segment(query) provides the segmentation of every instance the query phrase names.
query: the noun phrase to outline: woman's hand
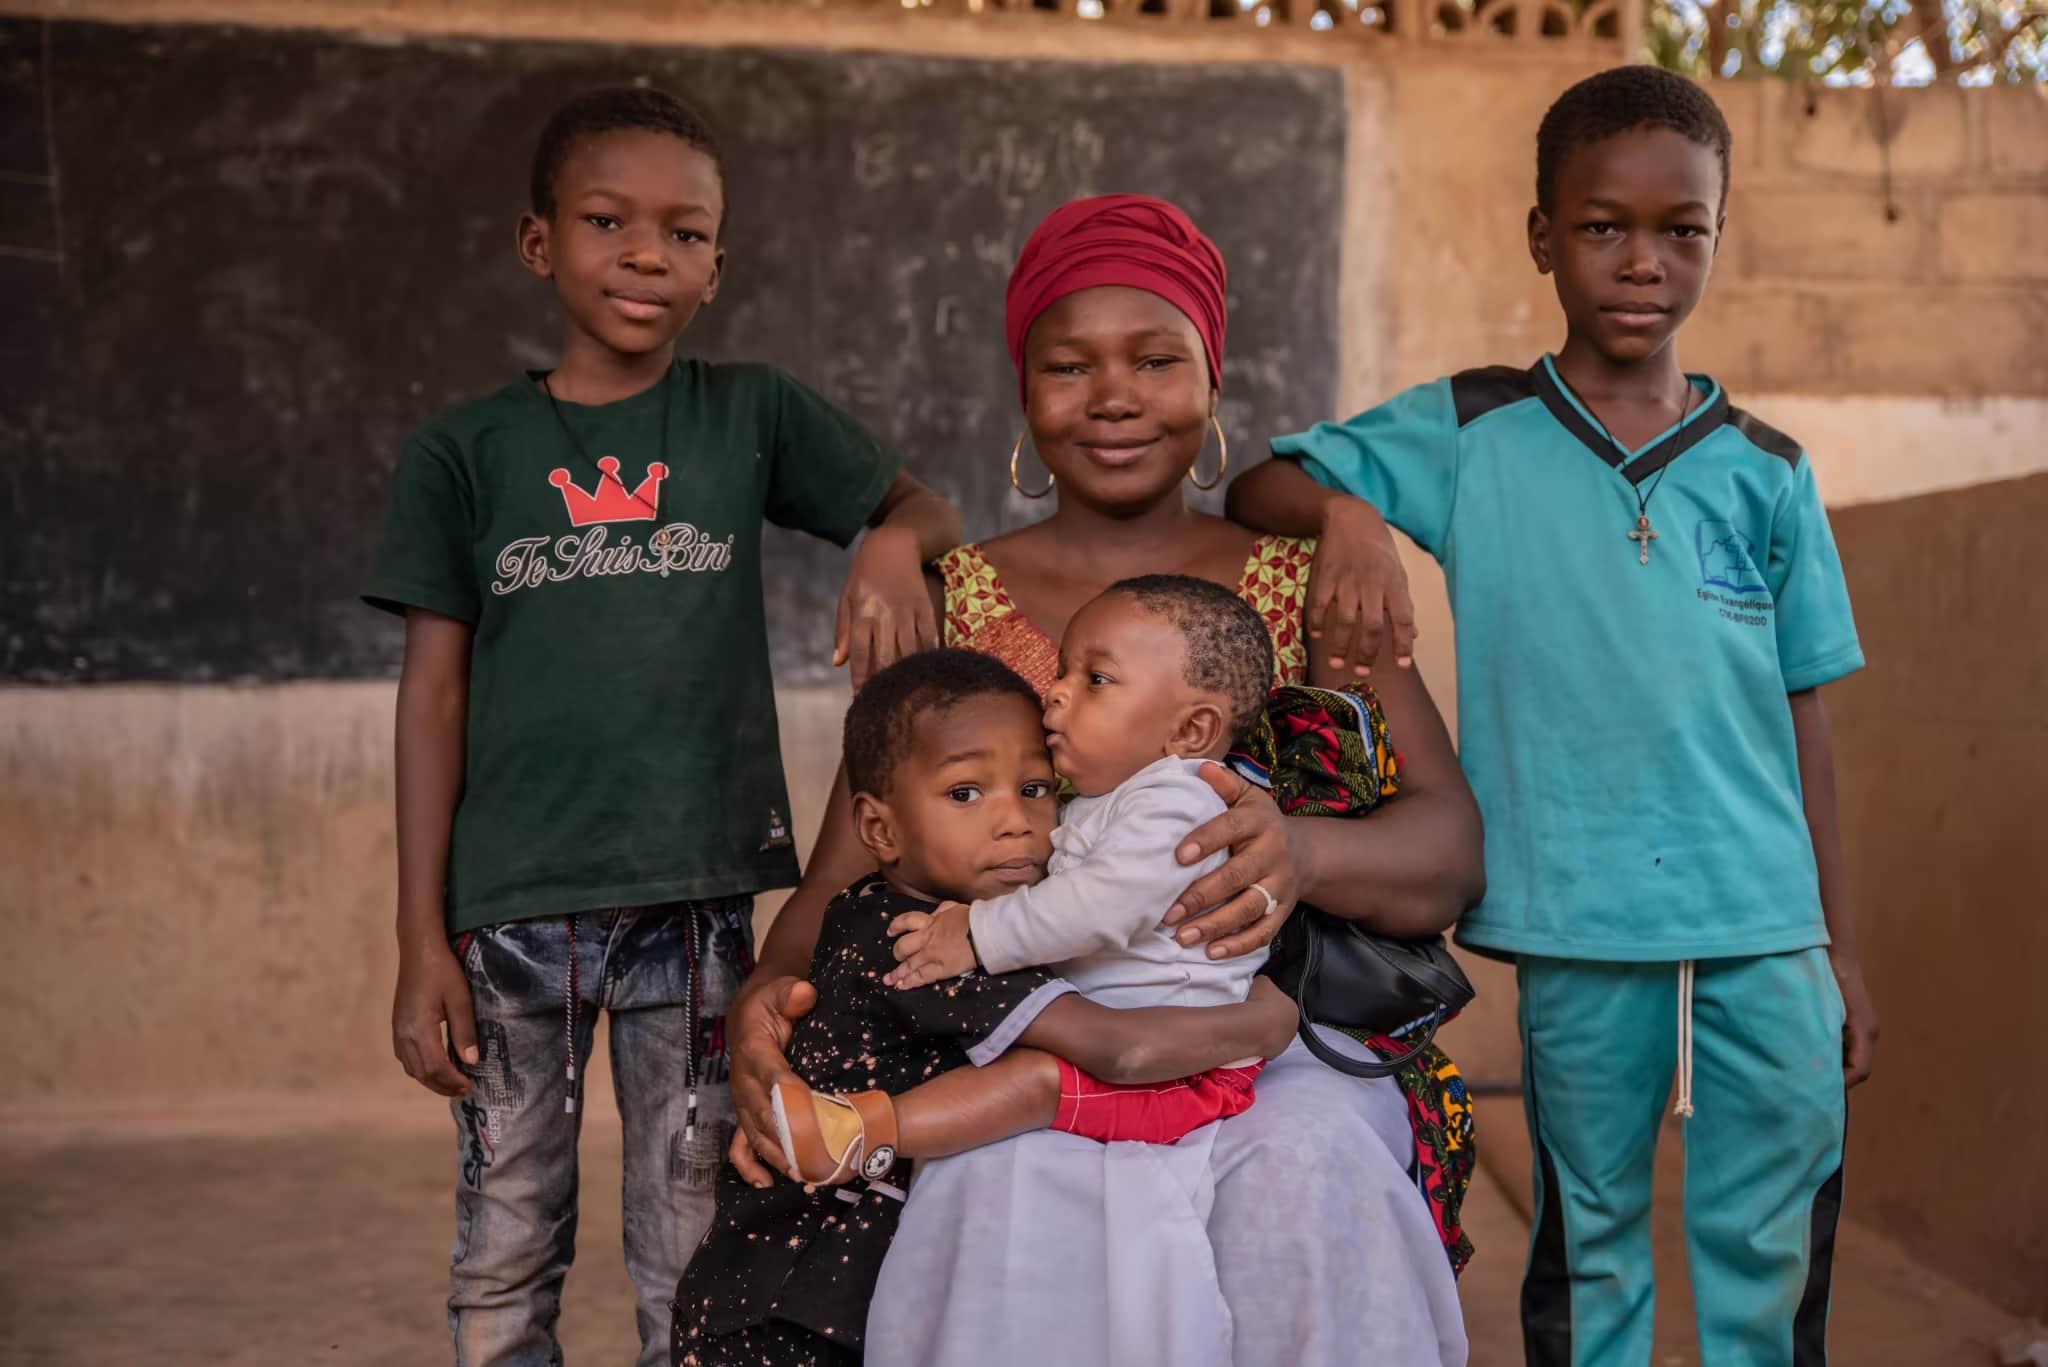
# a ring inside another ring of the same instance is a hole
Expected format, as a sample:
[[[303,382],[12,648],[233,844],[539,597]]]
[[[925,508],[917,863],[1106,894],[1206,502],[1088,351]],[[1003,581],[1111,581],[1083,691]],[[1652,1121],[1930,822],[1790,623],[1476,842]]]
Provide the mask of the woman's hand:
[[[1226,767],[1212,762],[1201,769],[1201,777],[1225,800],[1230,809],[1194,831],[1176,852],[1181,864],[1195,864],[1215,851],[1229,849],[1229,861],[1190,884],[1164,918],[1168,926],[1185,924],[1176,937],[1186,947],[1207,942],[1210,959],[1237,957],[1270,944],[1295,905],[1302,883],[1288,823],[1269,795]]]
[[[1326,503],[1306,599],[1306,620],[1311,652],[1320,652],[1334,671],[1349,666],[1355,676],[1365,678],[1385,645],[1397,665],[1406,669],[1412,662],[1416,625],[1406,572],[1385,520],[1374,506],[1356,497],[1339,497]]]
[[[727,1022],[730,1064],[730,1089],[738,1124],[728,1155],[744,1179],[757,1188],[772,1184],[772,1171],[781,1171],[783,1161],[770,1096],[775,1083],[798,1081],[785,1056],[796,1020],[816,1006],[817,992],[809,982],[793,977],[780,977],[742,995],[730,1008]]]
[[[833,665],[850,664],[851,683],[856,690],[874,673],[906,655],[940,644],[939,628],[920,559],[917,533],[907,526],[887,525],[870,528],[857,550],[838,606]]]

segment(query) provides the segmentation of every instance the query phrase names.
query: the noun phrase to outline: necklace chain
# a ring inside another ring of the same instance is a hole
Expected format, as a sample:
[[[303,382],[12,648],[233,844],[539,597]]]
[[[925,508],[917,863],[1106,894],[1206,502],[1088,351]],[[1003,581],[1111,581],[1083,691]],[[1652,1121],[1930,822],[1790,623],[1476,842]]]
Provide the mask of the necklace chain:
[[[1580,403],[1602,435],[1622,455],[1617,470],[1625,470],[1636,454],[1620,441],[1592,409],[1590,404],[1581,399]],[[1669,446],[1678,440],[1699,396],[1699,392],[1688,378],[1685,382],[1685,395],[1677,422],[1669,434],[1660,445]],[[1644,511],[1649,497],[1661,480],[1664,469],[1668,469],[1668,461],[1652,481],[1649,492],[1639,495],[1639,512]],[[1653,453],[1645,452],[1645,457]]]
[[[583,462],[600,476],[600,489],[604,479],[609,478],[588,451],[569,424],[550,383],[551,376],[543,375],[541,379],[541,386],[559,427],[567,441]],[[663,373],[659,447],[659,460],[664,467],[668,466],[669,421],[674,369],[673,363]],[[659,506],[662,488],[666,486],[666,478],[656,488],[655,503],[650,504],[620,478],[619,482],[629,498],[646,508],[658,525],[660,520]]]
[[[1647,514],[1647,506],[1677,456],[1671,454],[1658,469],[1646,489],[1639,489],[1632,480],[1629,489],[1636,497],[1638,512],[1635,528],[1628,533],[1628,539],[1638,545],[1639,563],[1649,565],[1650,543],[1658,537]],[[1636,456],[1607,427],[1584,400],[1579,399],[1580,406],[1600,432],[1621,455],[1616,469],[1626,478],[1626,468],[1635,462]],[[1683,375],[1686,391],[1677,423],[1659,447],[1667,451],[1676,445],[1699,397],[1699,390]],[[1658,451],[1644,451],[1643,459],[1653,458]]]
[[[1688,379],[1686,383],[1687,397],[1682,404],[1678,422],[1665,442],[1667,446],[1676,443],[1683,430],[1699,394]],[[1647,490],[1637,493],[1639,518],[1647,516],[1647,504],[1668,472],[1671,462],[1667,461],[1656,473]],[[1623,468],[1628,464],[1630,454],[1603,424],[1602,431],[1623,453]]]

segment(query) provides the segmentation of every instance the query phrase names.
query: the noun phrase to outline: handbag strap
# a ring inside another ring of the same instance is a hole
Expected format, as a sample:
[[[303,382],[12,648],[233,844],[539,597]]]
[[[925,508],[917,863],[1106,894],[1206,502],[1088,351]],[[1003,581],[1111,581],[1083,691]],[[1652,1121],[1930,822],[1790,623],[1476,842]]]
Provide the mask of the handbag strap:
[[[1299,1017],[1298,1036],[1311,1053],[1325,1064],[1350,1076],[1368,1079],[1379,1079],[1393,1076],[1420,1056],[1432,1043],[1445,1014],[1441,1007],[1431,1014],[1426,1032],[1418,1043],[1391,1059],[1372,1061],[1353,1058],[1333,1048],[1322,1040],[1313,1025],[1311,999],[1322,956],[1321,937],[1311,933],[1304,936],[1303,966],[1297,991]]]
[[[1432,1014],[1427,1032],[1415,1046],[1390,1059],[1378,1061],[1358,1060],[1334,1049],[1320,1038],[1306,1014],[1302,1015],[1297,1034],[1310,1052],[1327,1065],[1351,1076],[1367,1079],[1378,1079],[1392,1076],[1419,1057],[1431,1044],[1442,1017],[1441,1011]]]

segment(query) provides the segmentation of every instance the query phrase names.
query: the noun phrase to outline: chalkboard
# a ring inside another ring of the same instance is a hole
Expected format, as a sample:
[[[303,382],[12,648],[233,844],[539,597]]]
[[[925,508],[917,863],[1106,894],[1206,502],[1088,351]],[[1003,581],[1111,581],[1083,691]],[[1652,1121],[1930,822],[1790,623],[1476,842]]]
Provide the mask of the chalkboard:
[[[856,414],[963,509],[970,537],[1017,525],[1039,511],[1008,492],[1006,460],[1020,421],[1001,334],[1001,292],[1017,247],[1043,213],[1076,193],[1140,189],[1177,200],[1219,241],[1233,270],[1225,423],[1239,455],[1328,413],[1333,399],[1344,127],[1342,76],[1325,68],[956,60],[876,53],[361,39],[309,32],[0,20],[0,470],[0,677],[25,681],[270,679],[390,674],[400,652],[396,625],[355,602],[404,435],[433,412],[551,363],[558,334],[551,293],[518,269],[511,245],[533,139],[551,108],[585,87],[643,80],[683,94],[711,113],[729,150],[728,264],[720,298],[682,337],[690,354],[777,362]],[[775,667],[785,682],[825,677],[841,553],[779,532],[767,546]]]

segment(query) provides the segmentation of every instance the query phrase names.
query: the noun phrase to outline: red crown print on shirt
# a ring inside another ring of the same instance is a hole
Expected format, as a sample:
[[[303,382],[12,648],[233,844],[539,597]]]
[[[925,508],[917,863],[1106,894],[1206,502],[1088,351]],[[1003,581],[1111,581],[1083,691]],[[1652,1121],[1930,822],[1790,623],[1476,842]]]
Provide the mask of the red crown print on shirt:
[[[549,483],[561,490],[572,525],[579,527],[599,523],[656,519],[659,487],[669,472],[666,465],[658,461],[649,463],[645,478],[636,490],[628,492],[618,476],[619,459],[608,455],[596,461],[601,477],[595,492],[588,494],[571,482],[570,471],[559,467],[549,474]]]

